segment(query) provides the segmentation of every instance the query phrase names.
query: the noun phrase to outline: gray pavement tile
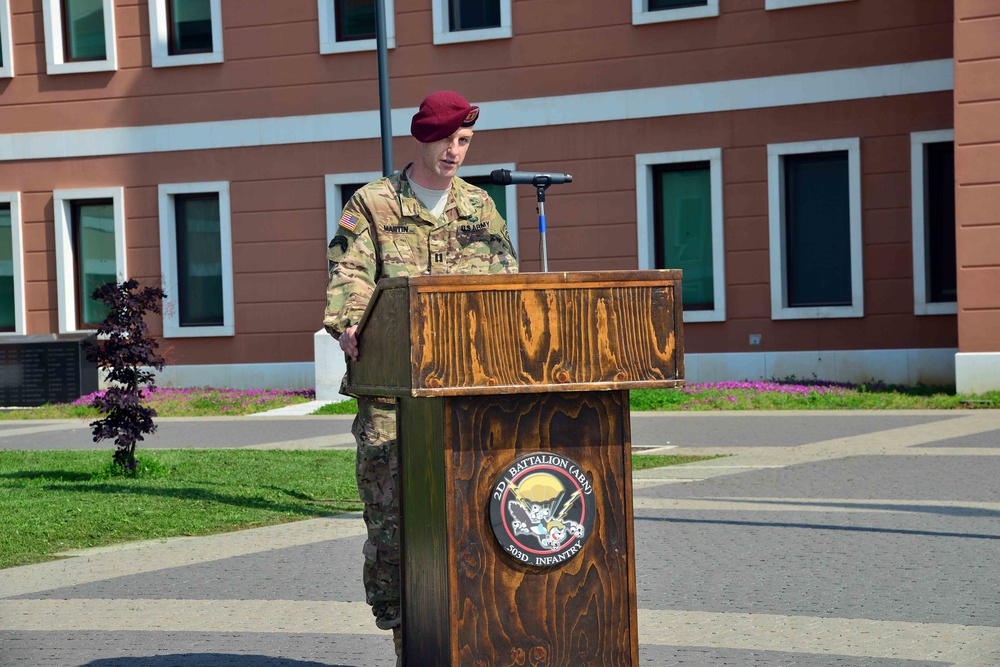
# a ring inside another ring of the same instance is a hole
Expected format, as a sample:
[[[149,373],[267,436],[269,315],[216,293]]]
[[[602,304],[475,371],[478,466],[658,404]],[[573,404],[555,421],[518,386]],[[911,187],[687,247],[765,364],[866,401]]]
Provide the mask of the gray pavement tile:
[[[157,431],[140,443],[140,448],[150,449],[171,448],[238,448],[350,434],[351,420],[334,417],[272,418],[251,420],[245,417],[229,419],[200,418],[187,420],[166,418],[156,419]],[[26,436],[4,437],[4,431],[0,431],[0,449],[7,448],[50,450],[87,449],[113,447],[108,442],[94,444],[90,428],[85,421],[77,425],[70,424],[64,428]],[[33,425],[29,422],[19,422],[22,429]]]
[[[174,632],[0,632],[0,664],[4,667],[346,667],[389,667],[396,665],[390,636],[311,634],[249,634]]]
[[[898,415],[890,413],[845,415],[841,414],[769,414],[751,413],[720,416],[716,413],[707,413],[703,416],[690,413],[667,413],[647,414],[635,411],[631,415],[631,428],[633,444],[643,446],[671,444],[678,447],[751,446],[790,447],[837,438],[849,437],[962,417],[962,412],[943,412],[931,415]]]
[[[986,432],[957,437],[919,445],[916,447],[932,447],[934,448],[945,447],[1000,448],[1000,429]]]
[[[921,515],[836,513],[679,511],[652,512],[643,510],[636,515],[636,565],[639,608],[772,614],[796,616],[992,626],[1000,626],[1000,575],[995,558],[1000,541],[996,520],[973,519],[970,534],[962,534],[967,522],[939,516],[932,521]],[[989,537],[977,533],[989,529]]]
[[[753,497],[879,499],[953,501],[958,506],[962,501],[983,502],[1000,502],[1000,457],[964,456],[879,456],[871,455],[815,462],[717,477],[698,482],[697,485],[669,484],[636,489],[635,497],[679,498],[692,497]]]
[[[362,546],[364,537],[327,541],[165,569],[150,573],[126,576],[20,596],[14,599],[128,599],[259,600],[364,601],[365,595],[362,583]]]
[[[659,646],[644,646],[640,646],[640,664],[661,667],[941,667],[949,663],[848,656],[829,654],[812,654],[769,651]]]

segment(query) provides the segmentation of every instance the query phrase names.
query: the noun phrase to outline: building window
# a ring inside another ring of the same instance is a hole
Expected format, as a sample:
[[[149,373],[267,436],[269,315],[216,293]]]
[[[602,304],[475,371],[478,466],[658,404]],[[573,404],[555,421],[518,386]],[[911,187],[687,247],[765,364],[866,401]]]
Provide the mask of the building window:
[[[0,193],[0,334],[25,334],[24,286],[22,256],[20,198],[18,193]]]
[[[854,0],[766,0],[765,5],[765,9],[772,10],[784,9],[834,3],[853,1]]]
[[[632,0],[632,21],[634,25],[715,17],[719,15],[719,0]]]
[[[9,78],[14,76],[13,63],[13,56],[10,7],[9,0],[0,0],[0,78]]]
[[[780,319],[863,317],[863,289],[860,181],[860,141],[855,139],[768,145],[769,210],[772,318]]]
[[[512,37],[511,18],[511,0],[433,0],[434,43],[438,44],[508,38]]]
[[[638,240],[640,269],[665,268],[683,270],[682,294],[685,322],[722,321],[726,320],[721,153],[721,149],[698,150],[636,155],[636,188],[639,236]]]
[[[957,292],[955,211],[954,130],[939,131],[912,133],[911,138],[911,178],[913,237],[914,297],[915,315],[957,314]]]
[[[374,0],[318,0],[320,37],[320,52],[324,54],[371,50],[376,49],[376,21]],[[387,48],[395,48],[394,0],[384,0],[385,11]]]
[[[60,332],[77,331],[96,328],[108,313],[105,306],[91,297],[95,289],[109,282],[119,282],[126,279],[124,205],[123,187],[79,190],[58,190],[54,194],[56,241],[57,284]]]
[[[516,186],[497,186],[489,182],[489,172],[498,169],[516,170],[515,164],[464,165],[460,168],[459,175],[462,179],[486,190],[494,201],[500,214],[507,221],[508,231],[516,253],[518,249],[518,228],[516,198]],[[327,211],[327,242],[334,238],[344,206],[350,198],[359,188],[381,176],[378,172],[333,174],[325,176]]]
[[[169,184],[159,186],[161,265],[164,292],[164,337],[234,336],[234,312],[229,189],[228,183],[210,183]]]
[[[116,282],[114,203],[110,198],[104,200],[70,201],[71,241],[73,250],[76,316],[77,329],[95,329],[106,317],[109,311],[103,303],[92,298],[93,292],[105,284]]]
[[[117,70],[114,5],[113,0],[43,0],[43,12],[48,74],[56,74]]]
[[[163,67],[220,63],[224,61],[221,10],[221,0],[149,0],[149,11],[152,60],[153,67]]]

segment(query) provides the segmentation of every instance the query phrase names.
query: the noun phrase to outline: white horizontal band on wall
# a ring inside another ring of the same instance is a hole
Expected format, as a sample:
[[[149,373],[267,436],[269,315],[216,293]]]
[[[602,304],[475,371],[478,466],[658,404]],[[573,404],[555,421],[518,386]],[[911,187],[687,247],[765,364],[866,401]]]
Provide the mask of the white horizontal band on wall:
[[[953,90],[953,60],[945,59],[871,67],[662,87],[479,103],[483,110],[477,129],[492,130],[601,122],[765,108],[949,91]],[[32,160],[264,146],[377,138],[380,130],[378,110],[360,112],[148,126],[11,134],[0,134],[0,161]],[[395,136],[408,136],[409,121],[416,108],[393,109],[392,122]]]

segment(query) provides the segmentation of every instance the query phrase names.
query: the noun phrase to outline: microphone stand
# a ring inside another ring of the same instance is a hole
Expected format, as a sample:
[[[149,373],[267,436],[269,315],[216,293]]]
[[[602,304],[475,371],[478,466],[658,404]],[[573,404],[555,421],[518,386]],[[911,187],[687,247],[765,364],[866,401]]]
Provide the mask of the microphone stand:
[[[547,248],[546,239],[546,219],[544,207],[546,189],[551,185],[551,177],[546,174],[540,174],[534,178],[532,184],[536,188],[537,196],[537,211],[539,219],[540,245],[540,253],[542,264],[542,272],[548,272]]]

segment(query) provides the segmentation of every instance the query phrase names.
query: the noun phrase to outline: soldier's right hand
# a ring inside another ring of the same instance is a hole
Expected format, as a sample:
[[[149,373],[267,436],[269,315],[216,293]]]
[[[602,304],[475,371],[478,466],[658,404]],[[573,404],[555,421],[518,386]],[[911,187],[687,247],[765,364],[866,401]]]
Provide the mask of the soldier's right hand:
[[[356,334],[357,324],[346,329],[341,335],[339,339],[341,349],[353,360],[357,362],[359,355],[358,339]]]

